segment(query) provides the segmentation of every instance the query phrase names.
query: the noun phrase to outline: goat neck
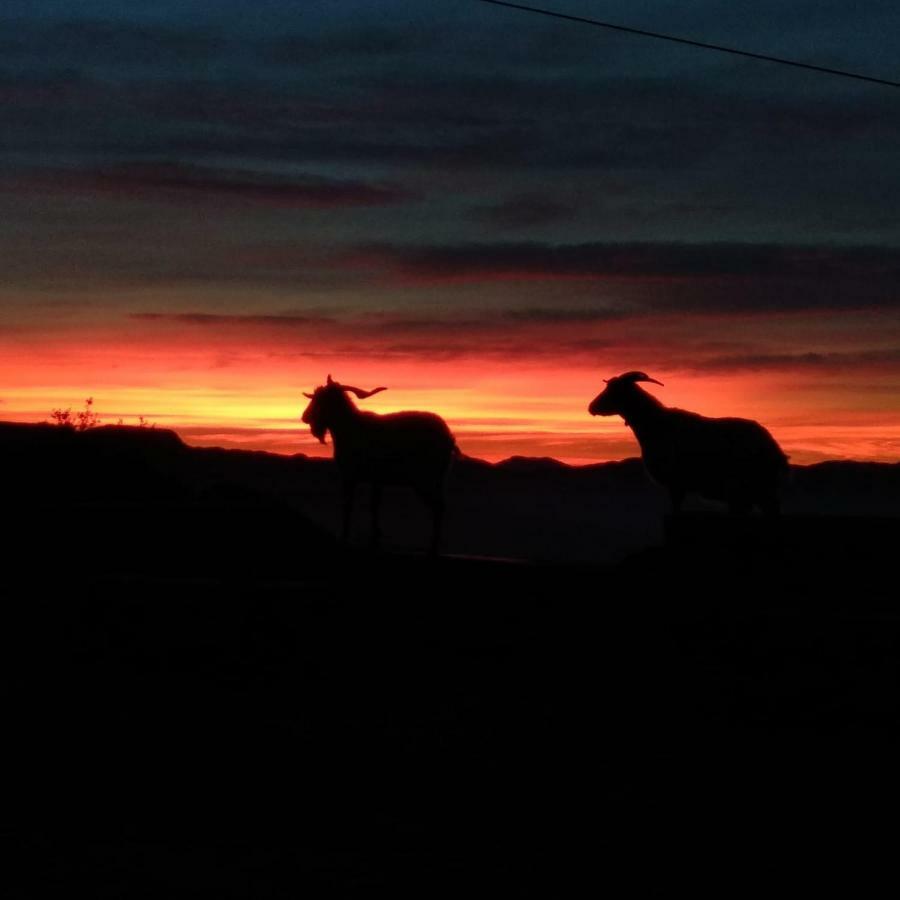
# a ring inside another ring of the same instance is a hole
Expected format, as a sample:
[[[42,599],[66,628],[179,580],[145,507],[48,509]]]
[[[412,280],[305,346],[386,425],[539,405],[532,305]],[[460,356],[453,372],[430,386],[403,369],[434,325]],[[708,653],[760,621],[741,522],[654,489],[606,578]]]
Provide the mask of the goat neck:
[[[361,426],[363,413],[358,409],[353,401],[347,394],[342,392],[339,400],[332,408],[327,427],[331,433],[336,453],[343,437],[351,437]]]
[[[619,412],[625,422],[633,431],[639,442],[643,445],[643,437],[650,437],[662,427],[664,419],[666,408],[658,399],[635,385],[621,402]]]

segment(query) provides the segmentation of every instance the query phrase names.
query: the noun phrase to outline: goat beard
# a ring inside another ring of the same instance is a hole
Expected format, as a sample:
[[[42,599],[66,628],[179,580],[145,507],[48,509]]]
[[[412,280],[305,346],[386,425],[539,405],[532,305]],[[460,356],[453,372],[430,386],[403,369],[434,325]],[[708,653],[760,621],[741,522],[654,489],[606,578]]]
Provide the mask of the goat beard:
[[[311,426],[310,430],[314,437],[318,439],[320,443],[325,444],[326,440],[327,429],[323,429],[315,426]]]

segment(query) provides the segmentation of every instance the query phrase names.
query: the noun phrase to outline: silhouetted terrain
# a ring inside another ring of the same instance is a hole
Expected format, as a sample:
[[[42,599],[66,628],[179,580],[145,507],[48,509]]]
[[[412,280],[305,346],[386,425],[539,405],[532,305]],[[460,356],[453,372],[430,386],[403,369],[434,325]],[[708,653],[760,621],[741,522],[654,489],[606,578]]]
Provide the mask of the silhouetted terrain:
[[[83,884],[93,897],[270,897],[408,889],[571,895],[585,883],[635,897],[685,886],[696,894],[807,890],[815,885],[858,887],[896,836],[882,816],[899,798],[895,737],[900,705],[900,637],[894,557],[900,536],[900,466],[844,463],[795,468],[783,520],[773,528],[760,517],[737,520],[699,505],[682,519],[665,519],[665,499],[634,460],[574,469],[549,460],[459,461],[450,483],[446,551],[546,561],[540,563],[348,550],[336,544],[338,489],[330,461],[186,448],[171,431],[114,428],[75,433],[53,427],[0,425],[9,536],[2,620],[3,704],[9,761],[1,830],[23,868],[16,898],[67,895]],[[399,492],[384,501],[387,548],[424,548],[428,514]],[[362,509],[357,544],[365,544],[368,515]]]
[[[239,530],[251,521],[250,537],[262,546],[273,540],[272,564],[283,561],[281,542],[329,543],[340,531],[340,494],[338,478],[332,460],[244,451],[186,447],[173,431],[110,426],[77,433],[60,427],[0,423],[0,450],[7,461],[7,496],[29,514],[42,508],[60,508],[65,514],[44,524],[66,529],[65,517],[76,511],[112,533],[107,537],[128,543],[117,522],[127,517],[160,518],[157,539],[176,544],[179,529],[216,528]],[[640,549],[661,545],[668,497],[650,481],[639,458],[574,468],[553,460],[515,457],[495,465],[465,457],[454,464],[449,484],[444,553],[560,562],[609,563]],[[794,468],[782,505],[787,516],[900,516],[900,464],[830,462]],[[430,515],[408,488],[387,489],[382,509],[385,548],[422,551],[427,545]],[[368,493],[362,488],[354,517],[354,543],[365,547],[369,536]],[[686,509],[697,511],[720,510],[712,503],[689,497]],[[137,551],[142,561],[147,548],[118,546],[118,555]],[[104,552],[113,564],[117,553]]]

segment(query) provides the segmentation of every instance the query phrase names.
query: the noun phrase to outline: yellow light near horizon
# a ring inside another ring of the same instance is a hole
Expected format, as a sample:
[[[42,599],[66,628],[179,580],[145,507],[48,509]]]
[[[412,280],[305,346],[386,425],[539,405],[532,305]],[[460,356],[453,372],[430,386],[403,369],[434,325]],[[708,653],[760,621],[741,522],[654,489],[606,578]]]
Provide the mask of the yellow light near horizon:
[[[329,361],[266,351],[262,344],[223,351],[179,337],[171,344],[104,341],[94,347],[83,344],[67,355],[64,345],[34,341],[26,346],[0,340],[0,418],[24,421],[47,421],[54,408],[80,409],[89,395],[103,424],[135,423],[140,415],[158,426],[184,430],[188,440],[208,442],[209,434],[292,453],[297,445],[320,454],[332,451],[308,440],[299,419],[307,401],[302,395],[324,381],[329,370],[339,379],[367,390],[384,384],[389,389],[359,403],[362,408],[382,413],[408,409],[431,410],[445,417],[464,448],[477,446],[497,458],[515,453],[556,456],[573,461],[610,459],[639,452],[632,434],[619,417],[590,417],[586,405],[604,386],[595,364],[532,360],[520,366],[498,359],[430,360],[337,356]],[[662,402],[710,415],[737,415],[762,421],[797,462],[830,456],[888,460],[900,458],[900,392],[881,391],[878,404],[862,389],[859,402],[846,390],[852,376],[844,371],[832,377],[845,391],[836,396],[825,374],[791,379],[788,389],[783,376],[750,372],[703,376],[661,366],[653,373],[666,387],[647,386]]]

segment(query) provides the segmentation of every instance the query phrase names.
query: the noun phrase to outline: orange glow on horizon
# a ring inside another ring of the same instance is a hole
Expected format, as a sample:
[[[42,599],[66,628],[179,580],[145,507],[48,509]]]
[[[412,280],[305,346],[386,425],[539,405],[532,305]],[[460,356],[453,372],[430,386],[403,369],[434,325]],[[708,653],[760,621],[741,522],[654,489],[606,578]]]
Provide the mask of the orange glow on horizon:
[[[620,418],[590,418],[586,406],[603,387],[603,378],[628,368],[623,348],[600,367],[596,362],[531,359],[517,365],[499,359],[473,357],[456,360],[416,360],[368,355],[324,355],[284,352],[284,345],[199,343],[195,335],[181,335],[180,339],[150,342],[104,338],[89,344],[5,340],[0,361],[1,419],[20,421],[48,421],[53,408],[79,409],[89,395],[103,424],[135,423],[138,417],[179,432],[187,443],[329,456],[332,447],[320,445],[298,421],[307,400],[301,395],[324,381],[326,375],[365,388],[386,384],[390,390],[360,404],[377,413],[419,408],[435,411],[448,421],[464,454],[495,461],[514,455],[551,456],[574,465],[640,455],[637,443]],[[859,398],[844,391],[845,406],[836,402],[834,386],[838,379],[819,372],[800,381],[770,373],[697,374],[666,367],[662,361],[650,372],[667,386],[648,386],[664,403],[712,415],[737,415],[760,420],[798,464],[833,458],[887,461],[900,460],[900,390],[884,392],[875,408],[866,409],[860,399],[869,396],[861,385]]]

